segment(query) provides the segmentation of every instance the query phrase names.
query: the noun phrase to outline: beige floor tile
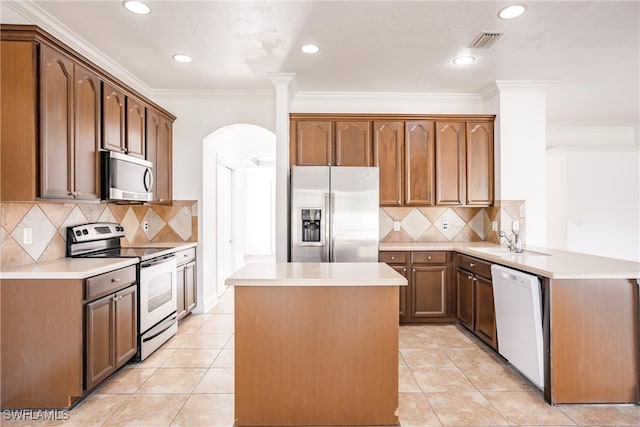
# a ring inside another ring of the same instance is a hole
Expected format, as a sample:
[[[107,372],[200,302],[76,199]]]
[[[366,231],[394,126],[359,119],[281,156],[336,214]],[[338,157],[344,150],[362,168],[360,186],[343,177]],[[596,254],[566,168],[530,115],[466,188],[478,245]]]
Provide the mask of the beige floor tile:
[[[110,427],[121,426],[133,426],[137,427],[150,426],[158,427],[163,426],[169,426],[188,398],[189,394],[158,394],[154,395],[132,395],[130,399],[114,414],[106,421],[105,425]]]
[[[415,333],[415,334],[400,335],[399,340],[399,345],[401,349],[429,349],[438,348],[438,345],[434,343],[431,339],[432,337],[426,334]]]
[[[184,348],[182,349],[176,349],[174,353],[168,358],[162,366],[164,368],[209,368],[218,355],[220,351],[219,349],[198,349]]]
[[[603,426],[618,425],[620,426],[625,425],[640,426],[640,407],[625,405],[560,405],[560,410],[575,422],[580,425],[596,425]]]
[[[188,340],[185,340],[182,344],[182,348],[214,348],[221,349],[225,347],[231,336],[231,334],[212,334],[199,333],[190,335]]]
[[[409,368],[405,365],[399,365],[399,392],[411,392],[409,393],[422,392],[418,384],[414,378]]]
[[[534,385],[513,370],[510,366],[504,365],[477,365],[460,368],[465,376],[481,391],[514,391],[531,390]]]
[[[423,393],[399,393],[399,420],[402,427],[442,426]]]
[[[235,318],[234,314],[222,313],[217,313],[215,314],[208,314],[210,323],[211,322],[234,322]]]
[[[506,392],[489,392],[483,393],[485,397],[508,422],[512,425],[535,425],[539,426],[546,425],[576,425],[558,408],[550,405],[545,402],[541,393],[533,391],[508,391]]]
[[[113,414],[128,401],[131,395],[101,394],[93,394],[88,397],[79,405],[69,412],[69,419],[64,421],[50,423],[49,425],[78,426],[86,426],[101,425]]]
[[[222,427],[233,426],[234,422],[234,394],[193,394],[189,398],[174,420],[171,426],[192,426],[215,427]]]
[[[443,350],[452,361],[460,368],[472,367],[480,365],[486,365],[498,367],[504,365],[505,363],[500,357],[478,348],[468,347],[470,348],[447,348]]]
[[[206,373],[195,389],[193,393],[234,393],[234,368],[209,368]]]
[[[197,314],[191,313],[181,320],[179,327],[183,325],[201,325],[212,319],[213,316],[210,314]]]
[[[197,333],[197,331],[207,322],[197,323],[190,323],[186,324],[183,322],[179,324],[177,333],[178,335],[185,334],[190,334]]]
[[[129,394],[133,393],[155,372],[157,368],[131,368],[127,367],[98,389],[97,393],[102,394]]]
[[[192,368],[158,368],[137,391],[138,394],[142,393],[146,394],[151,393],[174,393],[178,394],[185,393],[191,393],[205,374],[206,369]]]
[[[161,347],[164,349],[172,349],[183,348],[184,344],[188,342],[194,334],[190,334],[184,333],[186,334],[178,334],[174,336],[169,340]]]
[[[211,366],[211,368],[233,368],[235,365],[235,354],[233,349],[227,349],[220,350],[220,352]]]
[[[234,349],[235,347],[235,335],[232,335],[228,342],[226,344],[224,348],[229,349]]]
[[[445,426],[488,426],[509,425],[507,421],[502,417],[480,392],[457,392],[455,393],[426,393],[427,398],[433,409],[440,421]]]
[[[134,368],[156,368],[161,366],[175,351],[175,349],[166,348],[162,347],[157,350],[153,353],[145,360],[139,363],[133,363],[128,366]]]
[[[402,357],[410,368],[413,369],[424,367],[441,367],[456,368],[456,366],[449,358],[445,352],[440,349],[407,349],[400,351]]]
[[[418,384],[423,392],[475,391],[478,391],[474,386],[457,367],[449,368],[440,368],[424,367],[420,368],[412,369],[412,373]]]
[[[215,334],[230,334],[234,333],[234,322],[226,321],[208,321],[201,326],[198,330],[198,333]]]
[[[471,347],[475,347],[476,343],[472,340],[463,334],[458,331],[454,333],[443,333],[435,334],[431,337],[431,341],[437,346],[441,348]]]

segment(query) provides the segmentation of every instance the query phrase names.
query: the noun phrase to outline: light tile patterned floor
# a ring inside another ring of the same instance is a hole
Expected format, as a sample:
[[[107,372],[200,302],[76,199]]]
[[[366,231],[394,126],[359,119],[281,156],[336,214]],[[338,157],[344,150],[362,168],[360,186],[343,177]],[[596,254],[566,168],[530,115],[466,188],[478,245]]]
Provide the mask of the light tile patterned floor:
[[[400,327],[399,392],[399,410],[401,426],[489,426],[512,425],[544,426],[597,425],[627,425],[640,426],[640,406],[626,405],[565,405],[554,407],[546,404],[539,391],[467,332],[452,325],[420,325]],[[178,334],[162,348],[142,363],[128,365],[69,413],[69,421],[8,421],[3,417],[0,421],[1,426],[65,425],[69,426],[233,426],[234,412],[233,291],[229,290],[209,314],[191,315],[180,324]]]

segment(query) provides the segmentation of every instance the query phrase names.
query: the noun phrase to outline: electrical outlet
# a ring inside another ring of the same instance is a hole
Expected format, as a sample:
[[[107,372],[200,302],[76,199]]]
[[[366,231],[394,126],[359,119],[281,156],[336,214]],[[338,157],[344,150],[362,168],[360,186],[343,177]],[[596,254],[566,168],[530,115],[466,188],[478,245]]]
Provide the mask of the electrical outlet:
[[[147,221],[143,221],[142,226],[144,231],[148,231],[149,227],[149,225]]]
[[[512,230],[519,231],[519,221],[513,221],[512,224]]]
[[[32,244],[32,228],[27,228],[23,229],[23,244],[28,245]]]
[[[442,227],[443,231],[447,231],[449,228],[449,222],[447,221],[443,221],[442,223]]]
[[[491,225],[492,229],[492,231],[498,231],[498,222],[496,221],[492,221]]]
[[[400,222],[398,221],[394,221],[393,226],[393,230],[395,231],[399,231],[400,229]]]

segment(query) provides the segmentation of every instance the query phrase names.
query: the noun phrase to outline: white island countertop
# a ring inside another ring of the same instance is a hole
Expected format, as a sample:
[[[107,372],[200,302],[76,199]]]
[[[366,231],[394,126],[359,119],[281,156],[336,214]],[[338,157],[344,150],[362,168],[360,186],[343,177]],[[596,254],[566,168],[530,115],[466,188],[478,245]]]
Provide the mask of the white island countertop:
[[[129,266],[134,265],[138,262],[138,258],[61,258],[55,260],[19,266],[12,269],[0,272],[0,279],[6,280],[13,279],[46,280],[59,279],[83,279]]]
[[[251,263],[244,266],[235,272],[225,281],[225,285],[240,286],[406,286],[407,282],[405,278],[390,267],[384,263],[362,263]]]

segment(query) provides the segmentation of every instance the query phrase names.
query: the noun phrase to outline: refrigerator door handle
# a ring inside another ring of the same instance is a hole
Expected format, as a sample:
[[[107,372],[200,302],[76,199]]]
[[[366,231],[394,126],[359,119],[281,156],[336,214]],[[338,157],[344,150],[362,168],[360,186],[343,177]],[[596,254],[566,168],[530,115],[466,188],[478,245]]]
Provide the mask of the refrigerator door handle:
[[[330,234],[329,223],[330,201],[330,197],[329,192],[326,192],[324,196],[325,200],[324,213],[324,218],[321,219],[324,224],[324,247],[322,257],[322,262],[330,262],[330,251],[329,238]]]
[[[332,190],[330,198],[331,219],[330,230],[330,248],[329,252],[330,256],[329,261],[331,262],[335,262],[335,222],[335,194]]]

